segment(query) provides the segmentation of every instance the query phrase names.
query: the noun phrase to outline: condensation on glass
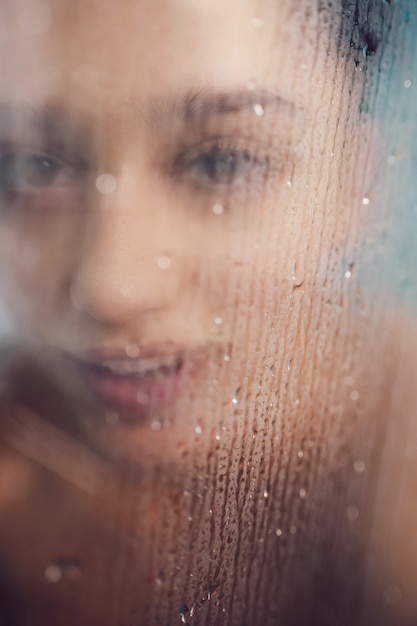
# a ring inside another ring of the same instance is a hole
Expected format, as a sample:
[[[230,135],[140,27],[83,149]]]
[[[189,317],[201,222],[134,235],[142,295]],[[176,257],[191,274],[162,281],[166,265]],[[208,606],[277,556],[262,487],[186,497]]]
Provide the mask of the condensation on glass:
[[[182,624],[226,626],[381,625],[410,626],[417,622],[416,395],[416,267],[415,109],[417,101],[416,15],[413,0],[44,0],[3,0],[0,6],[0,398],[0,625],[5,626],[160,626]]]

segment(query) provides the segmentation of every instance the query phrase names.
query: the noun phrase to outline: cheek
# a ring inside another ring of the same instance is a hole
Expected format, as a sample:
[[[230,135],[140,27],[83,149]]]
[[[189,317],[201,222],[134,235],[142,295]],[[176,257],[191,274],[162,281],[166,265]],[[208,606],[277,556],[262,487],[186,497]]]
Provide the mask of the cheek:
[[[0,232],[1,298],[17,317],[26,319],[41,315],[43,311],[50,313],[55,307],[57,301],[62,298],[63,290],[74,250],[73,224],[67,219],[60,217],[48,220],[38,215],[17,222],[0,225]]]

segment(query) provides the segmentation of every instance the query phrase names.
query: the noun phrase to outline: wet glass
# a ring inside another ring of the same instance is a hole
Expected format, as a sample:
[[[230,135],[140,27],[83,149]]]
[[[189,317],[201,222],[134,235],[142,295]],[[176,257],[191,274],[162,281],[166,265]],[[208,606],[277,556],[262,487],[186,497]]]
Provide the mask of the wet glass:
[[[417,81],[416,18],[412,0],[157,0],[4,0],[0,5],[0,622],[1,626],[169,626],[182,623],[224,626],[381,625],[410,626],[417,622],[416,394],[415,166]]]

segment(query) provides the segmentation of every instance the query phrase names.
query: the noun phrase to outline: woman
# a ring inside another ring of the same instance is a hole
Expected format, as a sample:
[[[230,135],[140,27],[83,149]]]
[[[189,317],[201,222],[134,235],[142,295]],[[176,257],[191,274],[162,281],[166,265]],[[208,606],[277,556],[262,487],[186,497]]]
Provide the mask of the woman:
[[[359,624],[361,619],[413,619],[415,609],[396,580],[387,582],[370,572],[373,555],[368,538],[376,505],[370,500],[386,428],[396,354],[389,357],[392,313],[374,314],[369,304],[376,301],[364,278],[375,206],[383,216],[385,197],[372,187],[381,149],[372,114],[379,68],[395,39],[403,35],[404,12],[387,2],[326,3],[304,0],[159,1],[55,0],[30,4],[8,0],[2,7],[0,112],[1,284],[5,320],[3,376],[1,560],[6,624],[102,626],[149,624]]]

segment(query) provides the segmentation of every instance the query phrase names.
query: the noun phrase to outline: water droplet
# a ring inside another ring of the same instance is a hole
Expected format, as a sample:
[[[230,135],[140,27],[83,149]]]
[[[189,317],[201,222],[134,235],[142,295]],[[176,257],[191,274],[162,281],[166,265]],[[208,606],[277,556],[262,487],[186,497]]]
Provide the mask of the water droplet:
[[[277,530],[276,528],[275,534],[279,537],[281,537],[283,535],[283,531],[279,528]]]
[[[402,593],[400,589],[397,585],[392,584],[387,586],[384,590],[384,599],[387,605],[392,606],[399,603],[402,598]]]
[[[145,405],[149,403],[150,399],[149,394],[144,391],[139,391],[136,397],[138,404]]]
[[[179,610],[179,613],[181,620],[182,623],[186,624],[190,613],[188,608],[186,605],[182,605]]]
[[[256,83],[252,80],[250,80],[246,82],[246,88],[250,91],[251,91],[255,90],[256,86]]]
[[[299,279],[295,276],[292,277],[294,285],[294,289],[297,289],[303,286],[304,280],[300,279]]]
[[[361,473],[365,471],[365,462],[362,460],[356,460],[353,465],[354,471],[357,473]]]
[[[130,358],[136,358],[138,357],[140,353],[140,349],[138,345],[135,343],[131,343],[133,344],[128,344],[125,349],[126,355]]]
[[[196,425],[195,429],[195,433],[198,434],[202,434],[202,429],[200,425]]]
[[[365,196],[362,200],[362,204],[366,206],[370,204],[371,201],[369,196]]]
[[[193,617],[194,613],[198,607],[198,604],[196,603],[194,603],[190,610],[190,617]],[[193,574],[189,575],[192,576],[192,575]]]
[[[407,79],[406,81],[405,79],[404,86],[407,90],[408,89],[412,86],[412,81],[410,79]]]
[[[158,586],[161,586],[163,583],[165,579],[165,575],[163,571],[162,570],[157,573],[155,580]]]
[[[264,25],[264,21],[262,18],[256,17],[257,18],[253,18],[252,23],[253,27],[256,28],[260,28]]]
[[[238,403],[237,397],[236,399],[235,396],[232,400],[232,404],[237,405]]]
[[[215,436],[215,439],[218,441],[222,440],[221,439],[221,437],[219,433],[218,432]]]
[[[222,318],[218,316],[217,315],[214,319],[215,324],[217,325],[221,325],[223,322]]]
[[[348,270],[347,272],[346,270],[345,277],[348,279],[352,277],[352,274],[350,270]]]
[[[358,520],[359,518],[359,510],[357,507],[353,506],[349,506],[347,509],[347,516],[349,520],[353,522]]]
[[[297,453],[298,458],[303,458],[304,454],[303,451],[299,450],[301,451],[298,451],[298,455]]]
[[[265,489],[263,495],[263,496],[266,500],[269,496],[269,493],[267,489]]]
[[[215,204],[212,208],[213,213],[217,215],[222,215],[224,212],[224,208],[223,206],[219,204]]]
[[[108,195],[114,193],[117,187],[117,182],[114,176],[107,174],[102,174],[97,177],[96,182],[96,187],[100,194]]]
[[[263,107],[260,103],[256,103],[253,108],[256,115],[260,117],[264,115],[265,112]]]
[[[304,499],[306,497],[307,493],[306,489],[304,488],[300,488],[299,493],[300,498]]]
[[[157,263],[158,267],[161,269],[168,269],[170,268],[172,263],[171,259],[167,256],[162,256],[158,258]]]
[[[79,579],[82,573],[81,564],[77,559],[59,559],[48,566],[45,571],[45,578],[52,583],[59,583],[64,577],[74,581]]]
[[[224,357],[223,357],[225,362],[229,362],[230,360],[230,356],[228,355],[224,355]]]
[[[218,591],[218,584],[214,584],[212,585],[211,585],[207,592],[207,598],[209,601],[211,600],[217,595]]]
[[[108,425],[114,425],[118,424],[120,420],[119,416],[116,412],[112,411],[106,412],[105,419],[105,420]]]
[[[45,577],[48,581],[52,583],[56,583],[60,582],[63,576],[63,571],[61,566],[57,564],[51,564],[46,568],[45,573]]]

